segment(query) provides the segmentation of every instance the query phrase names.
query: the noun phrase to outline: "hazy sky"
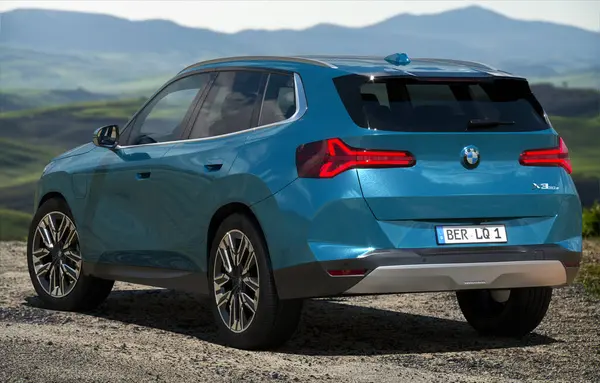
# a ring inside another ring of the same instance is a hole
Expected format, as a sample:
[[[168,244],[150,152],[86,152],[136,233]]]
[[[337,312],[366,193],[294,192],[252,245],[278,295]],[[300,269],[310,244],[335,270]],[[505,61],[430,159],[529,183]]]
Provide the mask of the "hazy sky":
[[[330,1],[317,0],[241,1],[228,0],[210,1],[206,0],[188,1],[139,1],[86,0],[70,1],[21,1],[1,0],[0,11],[18,8],[43,8],[105,13],[134,20],[153,19],[169,19],[183,25],[195,27],[202,27],[225,32],[234,32],[248,28],[273,29],[283,28],[300,29],[324,22],[350,26],[362,26],[375,23],[400,13],[427,14],[477,4],[514,18],[520,19],[549,21],[576,26],[600,32],[600,0],[579,0],[545,1],[541,0],[485,1],[426,1],[422,0],[402,1],[379,1],[375,0],[349,1],[340,0]]]

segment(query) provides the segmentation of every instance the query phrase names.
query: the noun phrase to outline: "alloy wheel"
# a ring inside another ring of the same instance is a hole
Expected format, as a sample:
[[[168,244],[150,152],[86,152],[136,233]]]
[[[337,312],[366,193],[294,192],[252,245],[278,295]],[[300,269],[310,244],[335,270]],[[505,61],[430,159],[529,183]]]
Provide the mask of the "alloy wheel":
[[[239,333],[244,332],[250,325],[255,317],[259,301],[259,289],[260,283],[259,268],[255,251],[249,238],[242,232],[238,230],[231,230],[224,235],[219,244],[215,257],[213,272],[214,296],[218,311],[223,322],[232,332]]]
[[[36,277],[43,290],[53,298],[61,298],[66,296],[72,291],[80,276],[82,259],[80,253],[78,233],[74,224],[70,218],[63,213],[54,211],[47,214],[39,221],[35,231],[32,243],[32,262]]]

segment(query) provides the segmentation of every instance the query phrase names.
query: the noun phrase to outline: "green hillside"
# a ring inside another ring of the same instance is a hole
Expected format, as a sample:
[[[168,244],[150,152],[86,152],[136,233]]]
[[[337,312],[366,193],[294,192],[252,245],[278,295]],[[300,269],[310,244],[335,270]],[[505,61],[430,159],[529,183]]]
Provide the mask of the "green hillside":
[[[589,176],[600,177],[600,116],[593,118],[571,118],[554,116],[550,118],[553,125],[557,131],[565,140],[569,149],[574,169],[574,174],[578,176]]]
[[[70,104],[77,102],[86,102],[115,99],[120,98],[115,95],[99,93],[92,93],[82,88],[66,90],[51,90],[29,89],[16,89],[12,90],[4,88],[0,92],[0,113],[21,110],[55,106]]]
[[[577,88],[590,88],[600,90],[600,70],[589,70],[591,71],[567,73],[549,77],[539,77],[530,79],[530,83],[547,83],[552,84],[558,87]]]
[[[145,92],[150,88],[155,88],[193,61],[189,56],[176,53],[165,55],[147,52],[134,54],[120,53],[97,53],[64,51],[60,52],[47,52],[11,46],[0,45],[0,83],[3,89],[33,89],[44,90],[85,88],[94,92],[114,94]]]
[[[63,149],[55,147],[35,145],[31,145],[13,140],[9,140],[4,138],[0,138],[0,163],[2,167],[0,171],[0,188],[10,188],[25,183],[31,182],[38,178],[41,171],[49,159],[60,153]]]
[[[99,101],[73,104],[29,110],[23,110],[8,112],[0,114],[0,138],[15,140],[30,145],[45,145],[65,150],[90,141],[94,130],[99,127],[110,124],[123,125],[141,106],[145,102],[145,98],[132,99],[115,101]]]
[[[31,215],[24,213],[0,208],[0,241],[19,240],[24,240],[27,236],[27,232],[31,219]]]

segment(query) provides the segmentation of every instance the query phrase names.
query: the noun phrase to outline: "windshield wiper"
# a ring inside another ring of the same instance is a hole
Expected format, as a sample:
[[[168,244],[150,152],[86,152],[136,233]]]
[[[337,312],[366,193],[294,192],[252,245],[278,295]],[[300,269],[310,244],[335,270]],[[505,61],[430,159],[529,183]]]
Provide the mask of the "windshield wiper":
[[[476,129],[483,128],[490,128],[499,126],[504,125],[514,125],[516,121],[504,121],[485,119],[471,119],[468,124],[468,128],[472,128]]]

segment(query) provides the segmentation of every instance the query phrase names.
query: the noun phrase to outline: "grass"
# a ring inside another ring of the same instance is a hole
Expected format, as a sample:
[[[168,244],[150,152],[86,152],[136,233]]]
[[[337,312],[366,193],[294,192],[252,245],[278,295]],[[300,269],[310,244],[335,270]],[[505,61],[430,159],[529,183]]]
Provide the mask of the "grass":
[[[28,233],[28,228],[31,221],[31,215],[21,212],[4,209],[0,209],[0,241],[21,240],[26,240]]]
[[[0,163],[2,166],[0,169],[0,189],[13,187],[18,185],[35,181],[39,177],[42,170],[45,165],[51,159],[63,150],[55,147],[49,147],[37,145],[29,145],[13,140],[0,138]]]
[[[23,143],[32,148],[40,145],[48,147],[53,147],[62,152],[90,141],[94,130],[104,125],[115,124],[123,126],[147,99],[139,97],[135,99],[82,102],[63,105],[24,110],[16,110],[0,114],[0,137]]]
[[[593,118],[563,117],[554,116],[550,117],[553,126],[564,139],[567,144],[574,169],[575,175],[584,176],[600,177],[600,115]]]

